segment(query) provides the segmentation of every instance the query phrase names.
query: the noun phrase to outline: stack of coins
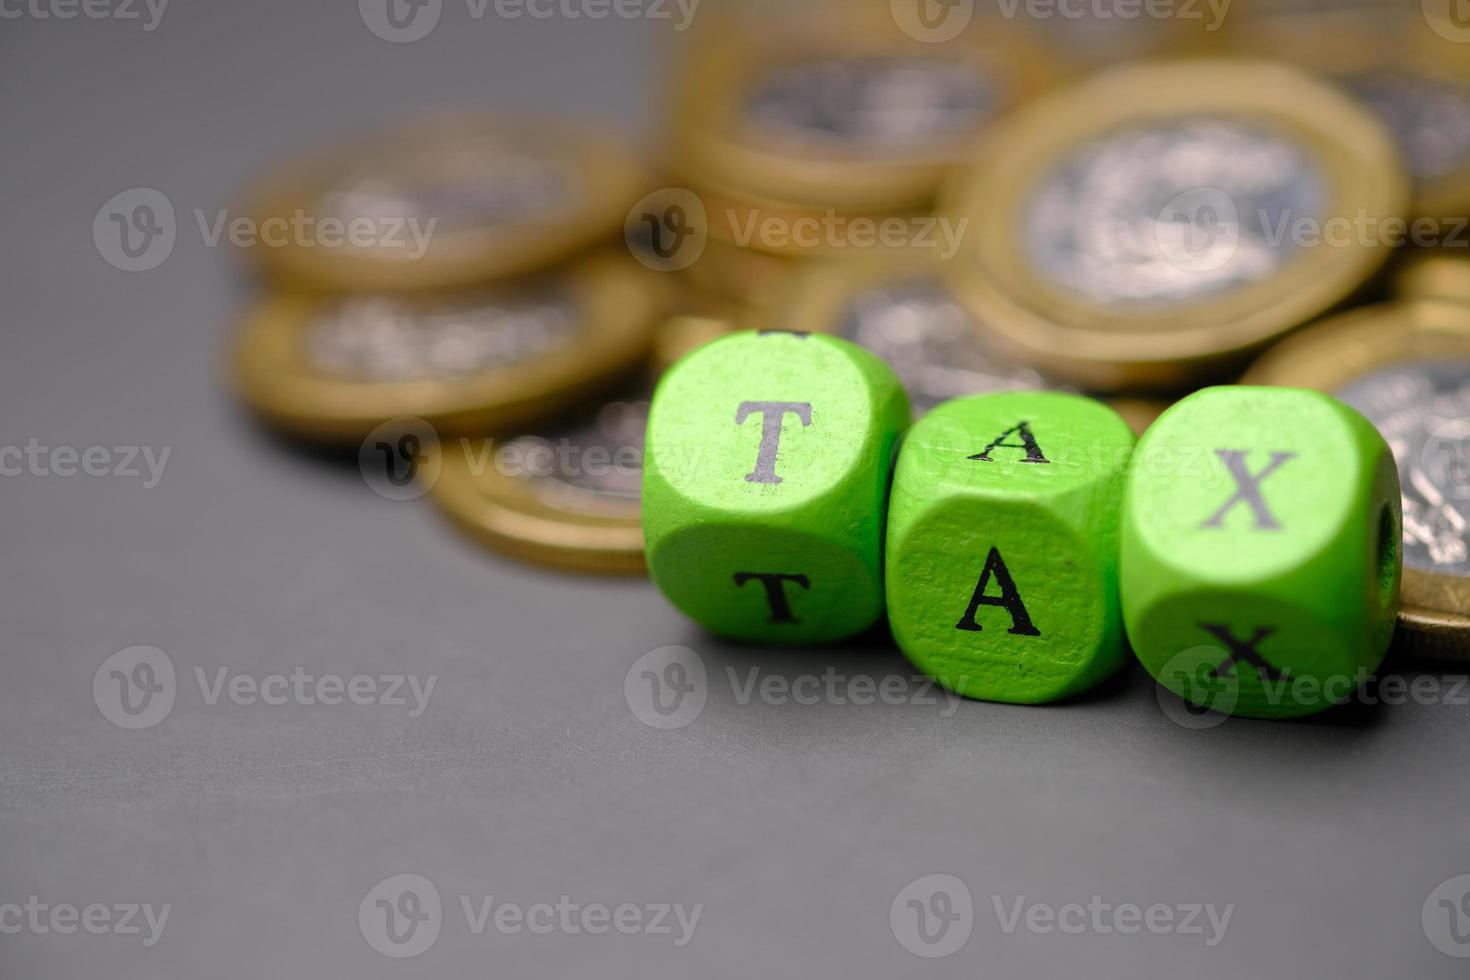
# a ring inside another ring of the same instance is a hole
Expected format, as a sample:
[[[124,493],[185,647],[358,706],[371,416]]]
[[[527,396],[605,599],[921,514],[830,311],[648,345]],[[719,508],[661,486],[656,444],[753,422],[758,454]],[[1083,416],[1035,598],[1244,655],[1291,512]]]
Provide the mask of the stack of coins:
[[[1437,224],[1470,213],[1470,55],[1470,29],[1450,17],[1457,11],[1447,0],[1424,0],[1423,4],[1383,0],[1310,6],[1242,0],[1213,42],[1220,53],[1279,59],[1316,72],[1344,88],[1389,129],[1415,187],[1410,217],[1426,220],[1419,227],[1431,233]]]
[[[665,169],[685,223],[698,225],[700,256],[684,265],[684,277],[697,293],[733,304],[745,318],[777,318],[799,276],[812,264],[870,256],[877,250],[943,251],[946,243],[932,215],[938,189],[947,172],[964,161],[996,118],[1057,80],[1063,64],[1013,21],[953,38],[902,15],[901,4],[808,2],[713,5],[677,58],[671,83]],[[648,225],[667,239],[679,229],[656,206]]]
[[[253,193],[250,208],[262,229],[313,229],[280,237],[278,246],[256,250],[269,287],[245,316],[232,359],[236,388],[247,405],[269,424],[297,438],[357,448],[369,482],[393,495],[417,496],[426,488],[456,522],[517,553],[576,568],[638,569],[642,548],[636,493],[641,451],[638,399],[646,397],[645,367],[669,299],[667,284],[628,255],[618,236],[630,206],[648,189],[647,169],[623,138],[580,124],[499,114],[457,112],[437,115],[327,150],[268,177]]]
[[[439,115],[329,151],[266,180],[254,198],[258,218],[341,231],[335,248],[310,239],[259,250],[271,289],[246,317],[234,365],[241,395],[269,423],[299,436],[360,446],[380,466],[416,460],[434,501],[478,540],[525,559],[583,571],[642,570],[638,500],[648,390],[660,373],[693,349],[734,329],[769,328],[835,334],[886,359],[908,391],[915,418],[954,396],[1019,389],[1058,389],[1105,397],[1140,434],[1168,404],[1204,385],[1238,380],[1326,388],[1358,407],[1388,436],[1404,475],[1405,648],[1434,656],[1470,656],[1470,506],[1460,504],[1470,452],[1470,355],[1462,338],[1470,310],[1470,47],[1449,0],[1251,0],[1172,7],[1173,18],[1072,16],[1056,5],[1018,3],[1011,11],[927,0],[706,0],[660,88],[665,119],[646,168],[620,138],[581,124],[494,114]]]

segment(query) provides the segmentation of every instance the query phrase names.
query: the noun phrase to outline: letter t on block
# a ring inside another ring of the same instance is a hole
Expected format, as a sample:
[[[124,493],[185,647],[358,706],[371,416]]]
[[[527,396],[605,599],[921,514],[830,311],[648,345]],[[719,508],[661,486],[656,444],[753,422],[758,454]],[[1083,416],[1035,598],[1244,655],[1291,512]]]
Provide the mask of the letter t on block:
[[[736,638],[794,643],[835,640],[871,625],[883,612],[882,538],[893,448],[909,417],[909,403],[894,373],[871,352],[832,336],[771,332],[731,334],[695,350],[667,371],[654,394],[646,440],[642,500],[646,555],[652,579],[676,607],[714,633]]]

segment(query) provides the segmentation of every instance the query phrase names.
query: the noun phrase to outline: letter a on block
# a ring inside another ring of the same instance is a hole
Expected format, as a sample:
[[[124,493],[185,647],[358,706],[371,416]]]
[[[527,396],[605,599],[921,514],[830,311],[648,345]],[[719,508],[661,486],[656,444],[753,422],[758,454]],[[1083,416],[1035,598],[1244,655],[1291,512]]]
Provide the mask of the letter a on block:
[[[891,496],[886,554],[888,613],[894,637],[911,661],[946,687],[968,697],[1025,704],[1055,701],[1087,690],[1126,663],[1116,580],[1117,531],[1123,481],[1135,436],[1124,420],[1108,406],[1077,395],[1042,391],[997,393],[955,399],[934,408],[904,435]]]
[[[1020,421],[1019,423],[1003,432],[980,453],[968,457],[968,459],[986,462],[992,462],[991,452],[998,448],[1009,448],[1024,449],[1027,455],[1018,461],[1024,463],[1046,464],[1050,462],[1042,452],[1033,434],[1028,421]],[[1013,434],[1017,434],[1021,441],[1017,443],[1009,443],[1004,440]]]
[[[1021,596],[998,549],[991,547],[982,571],[964,615],[956,625],[956,629],[980,632],[983,628],[975,617],[981,605],[1001,607],[1010,614],[1012,624],[1008,632],[1016,635],[1041,636],[1040,631],[1034,626]],[[986,595],[986,591],[993,577],[1000,591],[998,596]]]

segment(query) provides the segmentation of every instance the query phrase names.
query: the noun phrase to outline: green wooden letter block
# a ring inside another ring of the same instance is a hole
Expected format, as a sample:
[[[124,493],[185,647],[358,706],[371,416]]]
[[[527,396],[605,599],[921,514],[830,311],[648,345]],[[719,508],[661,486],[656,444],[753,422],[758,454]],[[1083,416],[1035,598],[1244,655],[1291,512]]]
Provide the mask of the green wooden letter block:
[[[891,627],[900,646],[916,665],[946,687],[967,697],[1018,703],[1043,703],[1082,692],[1118,669],[1126,660],[1117,584],[1117,554],[1123,483],[1135,438],[1127,423],[1109,407],[1081,396],[1045,391],[990,394],[953,400],[936,407],[905,434],[895,474],[887,535],[887,592]]]
[[[894,444],[910,416],[909,403],[896,376],[879,358],[849,342],[823,335],[764,330],[734,334],[701,347],[672,367],[658,385],[651,405],[644,461],[642,508],[647,563],[653,581],[677,608],[712,632],[735,638],[789,642],[820,642],[853,634],[872,624],[883,611],[882,532]]]
[[[1399,599],[1401,520],[1398,473],[1386,442],[1366,419],[1327,394],[1288,388],[1218,387],[1197,392],[1166,411],[1142,438],[1131,469],[1125,503],[1120,570],[1125,623],[1136,654],[1157,681],[1187,701],[1226,714],[1271,718],[1307,715],[1346,699],[1380,663],[1391,638]]]

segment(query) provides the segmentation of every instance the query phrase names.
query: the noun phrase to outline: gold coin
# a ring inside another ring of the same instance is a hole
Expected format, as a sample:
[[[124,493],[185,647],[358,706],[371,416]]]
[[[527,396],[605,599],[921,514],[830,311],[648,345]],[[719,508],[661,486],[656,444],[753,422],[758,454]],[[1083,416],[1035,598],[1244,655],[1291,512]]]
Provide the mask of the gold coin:
[[[1323,11],[1252,15],[1250,6],[1231,13],[1230,50],[1284,60],[1325,74],[1348,91],[1388,127],[1415,186],[1410,214],[1438,223],[1456,221],[1461,232],[1470,207],[1470,55],[1464,42],[1470,41],[1470,24],[1457,30],[1465,35],[1456,42],[1425,27],[1432,0],[1421,5],[1340,4]],[[1443,236],[1451,230],[1432,227],[1416,234]]]
[[[687,308],[662,320],[656,329],[651,366],[655,375],[660,374],[687,354],[708,342],[740,328],[741,315],[733,306],[710,300],[690,304]]]
[[[1169,399],[1132,396],[1119,396],[1105,400],[1128,424],[1137,436],[1141,437],[1144,433],[1172,403]]]
[[[802,265],[800,261],[789,257],[774,255],[727,243],[711,237],[699,258],[683,271],[688,281],[705,292],[727,299],[751,310],[766,310],[785,296]]]
[[[652,324],[662,301],[655,277],[625,257],[599,256],[535,280],[449,293],[330,295],[288,290],[266,296],[246,317],[233,358],[236,387],[247,404],[268,421],[295,434],[326,440],[356,440],[386,420],[407,416],[421,418],[449,432],[497,430],[555,414],[642,361],[652,341]]]
[[[1099,391],[1184,388],[1340,302],[1365,282],[1390,253],[1388,242],[1356,231],[1404,216],[1409,186],[1387,133],[1374,118],[1335,89],[1293,68],[1265,62],[1196,60],[1113,69],[1026,106],[994,126],[976,167],[954,180],[945,210],[969,226],[957,261],[948,264],[959,295],[1013,355]]]
[[[730,197],[708,187],[696,193],[706,216],[709,243],[749,255],[789,259],[822,259],[860,256],[879,247],[894,248],[922,234],[927,237],[934,234],[935,220],[931,214],[909,211],[887,212],[854,212],[804,207],[748,195]]]
[[[644,569],[639,493],[648,402],[644,398],[607,402],[590,418],[501,441],[467,438],[445,441],[438,447],[442,465],[429,494],[453,523],[490,548],[521,559],[568,570],[610,573],[641,573]]]
[[[1436,658],[1470,659],[1470,307],[1444,301],[1424,300],[1365,307],[1318,324],[1274,347],[1247,372],[1243,383],[1305,387],[1329,392],[1362,412],[1385,435],[1397,460],[1403,492],[1404,533],[1400,638],[1407,651]]]
[[[1062,57],[1084,69],[1095,70],[1124,62],[1147,58],[1177,57],[1199,52],[1234,14],[1235,6],[1242,0],[1197,0],[1174,4],[1172,16],[1123,18],[1102,5],[1077,5],[1065,13],[1058,9],[1046,15],[1041,11],[1051,9],[1040,5],[1034,18],[1038,37]]]
[[[871,255],[866,260],[831,262],[810,266],[793,284],[791,299],[776,321],[785,328],[836,334],[878,354],[893,368],[909,394],[916,418],[949,398],[986,392],[1053,387],[1049,378],[999,352],[987,327],[956,299],[943,272],[943,259],[927,250],[909,249]]]
[[[1412,250],[1403,257],[1392,275],[1391,288],[1395,295],[1404,299],[1442,299],[1470,303],[1470,252],[1462,248],[1454,249],[1441,249]]]
[[[735,27],[712,36],[687,57],[674,111],[671,168],[687,184],[724,195],[848,212],[889,212],[928,207],[946,170],[966,154],[995,116],[1048,84],[1056,60],[1032,45],[1014,25],[995,25],[972,39],[930,44],[906,35],[889,18],[857,18],[841,30],[771,32]]]
[[[641,191],[645,175],[624,141],[580,124],[517,116],[445,113],[351,142],[285,168],[258,188],[248,208],[261,232],[259,246],[249,250],[270,272],[294,284],[324,290],[383,291],[453,287],[476,284],[536,270],[614,232]]]

